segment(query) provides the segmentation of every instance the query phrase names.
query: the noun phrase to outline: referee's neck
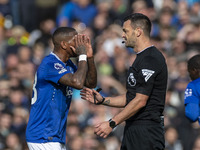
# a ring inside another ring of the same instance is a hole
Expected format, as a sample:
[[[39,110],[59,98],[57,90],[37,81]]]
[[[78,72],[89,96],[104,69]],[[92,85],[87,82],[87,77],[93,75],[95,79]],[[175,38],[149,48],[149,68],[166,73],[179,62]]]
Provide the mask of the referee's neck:
[[[134,51],[137,53],[139,53],[144,50],[147,49],[147,48],[152,46],[154,44],[151,43],[149,38],[143,38],[145,37],[138,39],[137,43],[134,48]]]
[[[154,46],[155,45],[150,45],[152,46],[149,46],[142,50],[136,53],[136,54],[140,54],[141,53],[147,49]]]

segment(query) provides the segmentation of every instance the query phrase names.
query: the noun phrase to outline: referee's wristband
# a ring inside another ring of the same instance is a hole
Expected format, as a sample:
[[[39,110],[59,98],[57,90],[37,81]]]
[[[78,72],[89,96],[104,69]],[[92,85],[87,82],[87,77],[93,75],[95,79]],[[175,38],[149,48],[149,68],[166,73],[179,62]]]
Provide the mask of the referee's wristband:
[[[87,55],[83,54],[79,55],[79,61],[87,61]]]

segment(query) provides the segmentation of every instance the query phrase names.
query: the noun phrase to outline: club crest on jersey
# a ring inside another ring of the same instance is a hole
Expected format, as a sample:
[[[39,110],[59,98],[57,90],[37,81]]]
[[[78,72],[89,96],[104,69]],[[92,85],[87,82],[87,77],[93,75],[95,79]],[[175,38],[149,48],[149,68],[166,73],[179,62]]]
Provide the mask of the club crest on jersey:
[[[188,87],[185,91],[185,98],[191,96],[192,96],[192,89],[188,89]]]
[[[65,68],[61,65],[63,64],[58,63],[54,63],[54,68],[58,70]]]
[[[134,73],[130,73],[128,79],[128,84],[131,86],[135,86],[136,84],[136,80],[133,74]]]
[[[144,77],[145,81],[146,83],[152,75],[153,75],[155,71],[154,71],[147,69],[142,69],[142,73],[145,78]]]
[[[71,87],[67,86],[66,89],[66,97],[70,97],[69,98],[73,95],[73,91]]]
[[[61,65],[63,64],[58,63],[54,63],[54,68],[58,70],[60,70],[59,73],[60,74],[67,71],[68,70]]]

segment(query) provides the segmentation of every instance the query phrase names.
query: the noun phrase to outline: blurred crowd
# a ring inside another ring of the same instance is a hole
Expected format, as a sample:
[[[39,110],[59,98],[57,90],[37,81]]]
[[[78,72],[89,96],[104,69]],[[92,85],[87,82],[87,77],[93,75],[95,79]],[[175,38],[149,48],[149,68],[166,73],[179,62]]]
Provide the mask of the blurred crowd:
[[[194,55],[200,53],[200,0],[0,0],[0,150],[23,150],[27,149],[25,138],[25,133],[27,121],[29,117],[30,103],[32,95],[32,86],[34,79],[34,74],[42,59],[53,50],[51,36],[55,29],[60,26],[69,26],[75,28],[79,33],[83,33],[91,37],[98,74],[98,87],[102,88],[101,94],[104,96],[113,96],[125,93],[126,73],[136,56],[133,49],[126,48],[122,42],[122,28],[123,18],[128,14],[136,12],[142,13],[148,16],[153,23],[151,35],[153,44],[160,49],[166,58],[169,75],[166,99],[166,105],[164,113],[165,119],[165,126],[166,150],[200,150],[200,130],[198,122],[192,123],[184,116],[184,91],[190,79],[187,70],[187,60]],[[67,145],[67,150],[119,150],[123,133],[124,124],[118,125],[107,139],[103,139],[94,135],[93,126],[99,122],[104,121],[109,119],[122,109],[110,108],[103,106],[96,106],[82,100],[80,96],[80,91],[74,89],[74,93],[68,118],[67,135],[66,141]],[[76,57],[72,60],[76,63]]]

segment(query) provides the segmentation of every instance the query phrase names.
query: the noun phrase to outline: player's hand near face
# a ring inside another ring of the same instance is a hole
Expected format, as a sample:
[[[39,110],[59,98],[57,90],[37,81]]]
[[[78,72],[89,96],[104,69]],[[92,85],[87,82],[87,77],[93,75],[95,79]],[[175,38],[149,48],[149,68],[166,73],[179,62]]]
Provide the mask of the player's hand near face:
[[[97,103],[99,103],[103,101],[103,98],[100,93],[93,89],[85,88],[82,89],[80,94],[82,99],[86,100],[92,103],[94,103],[95,100],[97,101]],[[94,101],[94,94],[95,95],[95,99]]]
[[[94,133],[98,136],[105,138],[112,132],[112,128],[109,126],[109,122],[107,121],[100,123],[95,126]]]
[[[75,46],[74,47],[72,46],[69,47],[74,51],[74,54],[75,52],[78,56],[84,54],[86,55],[87,53],[88,41],[86,36],[81,34],[77,34],[79,35],[75,35],[73,39],[74,40],[74,44]]]
[[[87,36],[86,37],[86,42],[87,56],[88,58],[93,57],[93,51],[90,38]]]
[[[79,60],[78,67],[76,72],[72,74],[73,73],[69,73],[62,76],[59,80],[60,83],[64,85],[70,86],[77,89],[82,89],[85,84],[86,80],[87,72],[88,68],[87,59],[87,40],[85,35],[80,34],[76,35],[75,35],[73,39],[72,39],[74,43],[73,47],[72,44],[70,47],[73,51],[75,54],[79,56]]]

